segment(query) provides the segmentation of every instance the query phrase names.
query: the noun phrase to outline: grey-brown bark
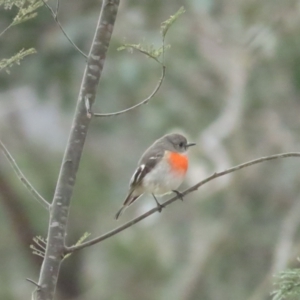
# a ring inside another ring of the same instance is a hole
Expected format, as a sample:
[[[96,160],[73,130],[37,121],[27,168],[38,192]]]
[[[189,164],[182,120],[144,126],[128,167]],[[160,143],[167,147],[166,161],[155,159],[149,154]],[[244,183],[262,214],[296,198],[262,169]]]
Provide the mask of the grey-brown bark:
[[[53,201],[50,211],[50,217],[46,251],[38,282],[37,299],[42,300],[49,300],[54,298],[57,281],[60,267],[65,251],[65,243],[66,229],[71,198],[76,179],[76,175],[78,168],[91,117],[87,112],[87,106],[90,109],[95,100],[97,86],[99,82],[111,36],[113,30],[119,4],[119,0],[104,0],[101,11],[94,38],[89,55],[81,86],[77,105],[70,135],[63,160]]]

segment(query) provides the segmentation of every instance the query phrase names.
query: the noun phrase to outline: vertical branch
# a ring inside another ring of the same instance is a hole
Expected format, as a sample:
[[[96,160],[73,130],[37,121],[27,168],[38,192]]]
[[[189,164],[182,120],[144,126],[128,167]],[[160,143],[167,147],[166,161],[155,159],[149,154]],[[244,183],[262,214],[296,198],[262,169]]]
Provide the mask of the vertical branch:
[[[38,283],[39,287],[36,294],[38,300],[50,300],[54,298],[55,291],[61,262],[65,251],[65,243],[66,229],[71,198],[76,179],[76,175],[89,125],[91,120],[91,116],[87,110],[86,103],[90,110],[95,100],[96,90],[99,82],[111,36],[113,30],[119,4],[119,0],[104,0],[102,6],[95,34],[84,73],[72,127],[62,163],[54,197],[50,213],[50,217],[46,251]]]

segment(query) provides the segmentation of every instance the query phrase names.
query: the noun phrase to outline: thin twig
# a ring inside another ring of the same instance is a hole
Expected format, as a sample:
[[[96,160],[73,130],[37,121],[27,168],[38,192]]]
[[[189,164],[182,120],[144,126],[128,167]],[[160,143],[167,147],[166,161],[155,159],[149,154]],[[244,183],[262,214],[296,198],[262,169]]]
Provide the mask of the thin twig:
[[[37,284],[39,283],[37,283],[33,280],[29,278],[26,278],[26,280],[34,285],[39,289],[41,287]]]
[[[48,8],[52,15],[55,21],[60,28],[62,32],[67,39],[77,51],[81,54],[86,58],[88,58],[88,56],[80,49],[79,48],[72,40],[65,31],[63,27],[60,22],[59,23],[58,17],[59,1],[57,2],[56,11],[57,9],[56,14],[54,11],[45,0],[42,0],[45,6]]]
[[[35,250],[35,251],[32,252],[32,254],[36,255],[42,258],[46,257],[45,256],[45,254],[43,252]]]
[[[108,117],[117,116],[128,112],[138,107],[148,103],[151,98],[153,98],[160,88],[162,84],[165,77],[166,67],[164,63],[165,59],[165,38],[163,35],[162,42],[162,50],[163,48],[162,55],[162,62],[157,59],[157,58],[153,56],[148,52],[138,49],[138,51],[150,57],[160,64],[162,67],[162,73],[160,78],[155,88],[151,94],[146,98],[137,104],[133,106],[123,110],[117,112],[111,113],[103,113],[105,114],[97,113],[93,113],[93,116],[98,117]],[[88,113],[92,113],[89,110]]]
[[[36,244],[37,245],[44,251],[46,250],[46,241],[45,241],[40,237],[38,236],[33,239],[33,240]]]
[[[272,160],[280,158],[296,157],[300,157],[300,152],[292,152],[288,153],[283,153],[270,156],[266,157],[262,157],[242,164],[236,166],[228,169],[221,172],[217,172],[184,191],[181,196],[185,196],[192,192],[196,190],[203,185],[214,179],[236,171],[247,167],[256,164],[266,161]],[[111,237],[128,228],[144,219],[158,211],[160,208],[156,207],[138,217],[111,231],[103,235],[81,244],[70,247],[65,247],[65,253],[71,253],[93,245]],[[176,196],[163,203],[164,206],[168,206],[175,201],[181,197],[177,195]]]
[[[13,23],[12,23],[4,29],[0,34],[0,37],[9,29],[11,28]]]
[[[58,17],[59,8],[60,4],[60,2],[61,1],[57,0],[56,6],[56,10],[55,15]]]
[[[50,209],[50,205],[36,190],[30,183],[26,178],[16,163],[14,159],[2,142],[0,139],[0,147],[2,150],[7,159],[11,165],[13,169],[21,181],[24,185],[34,197],[42,206],[48,210]]]
[[[153,98],[156,93],[157,93],[161,86],[165,77],[165,72],[166,68],[163,64],[162,67],[162,73],[160,78],[154,90],[153,91],[147,98],[135,105],[126,109],[117,112],[111,113],[103,113],[105,114],[97,113],[93,113],[93,116],[98,117],[108,117],[117,116],[123,114],[136,108],[140,106],[148,103],[151,98]]]

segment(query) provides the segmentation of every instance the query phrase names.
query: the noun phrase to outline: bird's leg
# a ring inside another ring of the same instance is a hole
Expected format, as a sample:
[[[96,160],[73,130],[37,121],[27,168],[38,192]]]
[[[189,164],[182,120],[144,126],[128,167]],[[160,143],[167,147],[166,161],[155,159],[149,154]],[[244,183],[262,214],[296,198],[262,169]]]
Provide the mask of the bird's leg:
[[[176,190],[172,190],[178,197],[182,202],[183,200],[184,195],[180,192]]]
[[[153,197],[157,205],[159,213],[160,212],[162,211],[162,208],[166,207],[162,204],[160,204],[154,194],[152,194]]]

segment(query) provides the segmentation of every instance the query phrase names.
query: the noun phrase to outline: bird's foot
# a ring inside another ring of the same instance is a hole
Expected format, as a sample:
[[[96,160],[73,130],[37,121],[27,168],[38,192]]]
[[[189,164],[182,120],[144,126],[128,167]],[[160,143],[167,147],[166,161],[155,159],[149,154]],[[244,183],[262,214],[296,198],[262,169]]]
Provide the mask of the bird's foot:
[[[180,192],[176,190],[172,190],[178,197],[181,201],[183,201],[183,197],[184,197],[183,193]]]
[[[161,213],[162,209],[165,208],[165,205],[161,204],[157,202],[157,204],[158,212]]]
[[[165,208],[165,205],[159,203],[157,199],[153,193],[152,195],[156,203],[158,210],[159,213],[161,213],[162,209]]]

